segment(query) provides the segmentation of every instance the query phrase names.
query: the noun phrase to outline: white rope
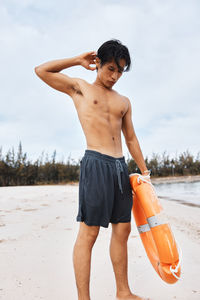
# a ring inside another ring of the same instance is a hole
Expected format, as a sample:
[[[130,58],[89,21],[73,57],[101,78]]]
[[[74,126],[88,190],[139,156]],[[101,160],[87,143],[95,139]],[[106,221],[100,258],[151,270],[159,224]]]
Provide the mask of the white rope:
[[[139,173],[132,173],[128,176],[131,177],[132,175],[136,175],[138,176],[137,181],[139,185],[140,181],[141,180],[144,182],[149,183],[152,187],[155,193],[156,193],[155,189],[150,179],[150,175],[143,175]],[[135,194],[134,191],[133,194]]]
[[[179,261],[175,269],[172,268],[172,264],[170,267],[170,270],[173,276],[178,279],[181,280],[183,279],[179,277],[174,273],[177,273],[179,269],[180,265],[181,267],[182,259],[182,250],[180,246],[176,243],[178,247],[179,251],[178,250],[179,254]]]
[[[152,185],[152,184],[149,180],[145,180],[147,179],[145,178],[150,179],[150,175],[144,175],[137,173],[132,173],[128,176],[131,177],[133,175],[138,175],[137,182],[139,183],[140,180],[144,181]]]
[[[137,175],[138,176],[137,181],[139,185],[140,181],[141,180],[150,184],[151,184],[152,188],[153,186],[154,191],[155,191],[154,187],[151,182],[150,180],[146,180],[146,178],[150,179],[150,175],[143,175],[139,173],[132,173],[128,176],[130,177],[134,175]],[[133,195],[137,195],[136,194],[132,188]]]

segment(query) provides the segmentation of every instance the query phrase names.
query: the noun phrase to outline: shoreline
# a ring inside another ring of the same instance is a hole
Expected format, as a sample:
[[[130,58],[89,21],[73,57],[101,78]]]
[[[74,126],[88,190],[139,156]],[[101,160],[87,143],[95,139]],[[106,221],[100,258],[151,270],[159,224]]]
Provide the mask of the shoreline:
[[[168,201],[172,201],[176,203],[192,207],[196,207],[200,208],[200,205],[199,204],[191,203],[193,202],[188,202],[184,200],[177,199],[171,198],[167,196],[158,196],[159,199],[162,199]]]
[[[156,178],[152,177],[151,180],[151,182],[154,184],[166,183],[170,183],[187,182],[193,182],[200,181],[200,175],[188,175],[186,176],[175,176],[159,177],[154,177]]]
[[[151,177],[151,182],[154,184],[172,183],[185,182],[195,182],[200,181],[200,175],[188,175],[186,176],[175,176],[157,177]],[[25,186],[29,187],[34,186],[77,186],[79,185],[79,181],[70,181],[72,182],[56,183],[43,183],[45,184],[40,183],[32,185],[22,185],[4,186],[0,186],[0,188],[3,187],[10,187]]]
[[[183,176],[175,176],[157,177],[151,177],[151,182],[154,184],[170,183],[187,182],[193,182],[200,181],[200,175],[185,175]],[[68,182],[70,183],[57,184],[60,185],[76,185],[74,186],[79,185],[79,182]]]

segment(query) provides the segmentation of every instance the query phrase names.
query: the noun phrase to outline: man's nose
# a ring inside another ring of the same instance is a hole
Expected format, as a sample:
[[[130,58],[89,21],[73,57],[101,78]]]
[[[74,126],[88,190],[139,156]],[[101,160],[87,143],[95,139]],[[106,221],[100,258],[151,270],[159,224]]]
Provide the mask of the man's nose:
[[[113,73],[112,76],[112,80],[116,81],[118,79],[117,74],[118,73]]]

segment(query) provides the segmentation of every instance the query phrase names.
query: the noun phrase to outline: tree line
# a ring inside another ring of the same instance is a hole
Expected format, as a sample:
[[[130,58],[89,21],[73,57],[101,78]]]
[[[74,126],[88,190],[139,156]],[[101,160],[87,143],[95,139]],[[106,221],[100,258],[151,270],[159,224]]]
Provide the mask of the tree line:
[[[7,152],[3,157],[2,150],[2,146],[0,149],[0,186],[30,185],[51,184],[63,184],[71,182],[79,182],[80,166],[80,160],[77,162],[69,156],[66,162],[62,161],[56,163],[56,151],[55,149],[50,159],[47,153],[45,158],[43,151],[42,154],[38,159],[33,162],[27,157],[27,153],[23,153],[21,141],[16,154],[13,147],[7,151]],[[166,152],[166,151],[161,155],[153,153],[151,158],[146,157],[145,162],[148,169],[151,169],[151,177],[170,176],[196,175],[200,174],[200,152],[198,152],[196,158],[187,150],[177,157],[170,159]],[[135,162],[132,158],[128,158],[126,162],[128,166],[129,173],[141,173]]]

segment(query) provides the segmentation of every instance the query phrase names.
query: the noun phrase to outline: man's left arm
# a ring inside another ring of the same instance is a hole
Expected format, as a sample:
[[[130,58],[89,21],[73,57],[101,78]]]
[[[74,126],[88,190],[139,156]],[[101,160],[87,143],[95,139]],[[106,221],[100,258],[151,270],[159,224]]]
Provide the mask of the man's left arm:
[[[143,171],[148,171],[144,159],[138,140],[135,133],[132,121],[132,114],[131,103],[129,99],[127,98],[126,98],[128,101],[128,109],[126,113],[122,119],[122,131],[125,138],[125,141],[131,155],[135,161],[143,176],[144,175],[148,175],[146,174],[148,173]]]

